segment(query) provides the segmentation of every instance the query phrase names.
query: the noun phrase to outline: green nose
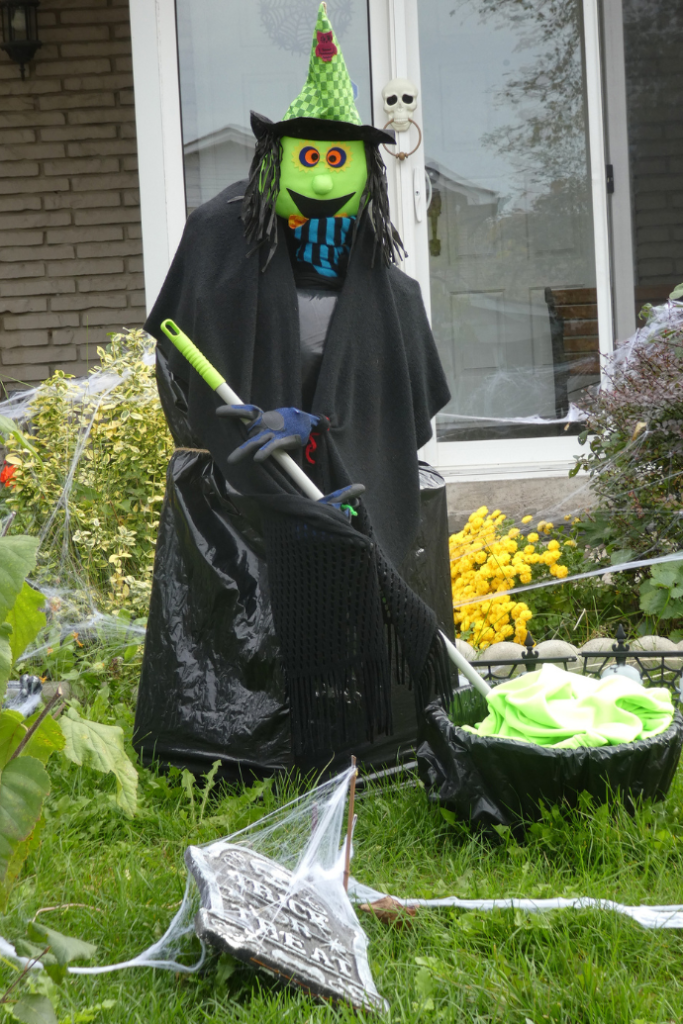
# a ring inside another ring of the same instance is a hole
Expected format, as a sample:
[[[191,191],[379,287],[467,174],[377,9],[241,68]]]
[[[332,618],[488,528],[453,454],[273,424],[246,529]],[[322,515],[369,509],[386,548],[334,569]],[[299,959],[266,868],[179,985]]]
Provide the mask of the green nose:
[[[331,175],[324,173],[315,176],[312,181],[312,190],[318,195],[325,195],[333,189],[334,185]]]

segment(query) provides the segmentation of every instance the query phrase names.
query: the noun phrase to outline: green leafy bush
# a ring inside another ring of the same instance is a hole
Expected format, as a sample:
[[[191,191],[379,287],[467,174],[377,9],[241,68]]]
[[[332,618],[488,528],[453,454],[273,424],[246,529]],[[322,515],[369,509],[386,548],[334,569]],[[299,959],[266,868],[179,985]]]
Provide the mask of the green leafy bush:
[[[83,382],[59,371],[38,388],[30,403],[28,427],[4,418],[0,422],[0,436],[6,447],[4,486],[0,490],[7,511],[16,512],[14,529],[42,537],[39,561],[41,580],[61,588],[95,590],[95,604],[106,611],[125,607],[135,615],[145,614],[150,592],[155,544],[168,461],[173,449],[156,388],[153,360],[153,341],[141,330],[114,335],[109,346],[97,349],[101,365]]]

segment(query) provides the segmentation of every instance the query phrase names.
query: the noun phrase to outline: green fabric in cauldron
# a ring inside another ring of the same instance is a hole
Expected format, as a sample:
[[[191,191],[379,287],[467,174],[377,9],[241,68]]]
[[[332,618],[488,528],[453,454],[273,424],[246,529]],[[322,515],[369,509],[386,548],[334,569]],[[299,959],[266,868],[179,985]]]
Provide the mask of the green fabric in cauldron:
[[[489,715],[475,727],[463,726],[463,730],[483,736],[513,739],[559,748],[598,747],[626,743],[647,739],[666,730],[671,723],[674,711],[670,692],[665,688],[652,687],[646,688],[636,681],[615,674],[599,680],[568,672],[552,664],[545,664],[537,671],[513,678],[495,687],[487,696]]]

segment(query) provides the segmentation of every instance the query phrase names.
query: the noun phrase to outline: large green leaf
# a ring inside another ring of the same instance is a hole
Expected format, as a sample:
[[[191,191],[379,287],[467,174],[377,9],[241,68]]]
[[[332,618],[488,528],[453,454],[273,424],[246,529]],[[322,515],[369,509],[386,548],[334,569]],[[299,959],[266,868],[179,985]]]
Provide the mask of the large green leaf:
[[[23,1024],[58,1024],[58,1020],[51,1002],[47,996],[34,994],[29,994],[23,996],[11,1009],[12,1016]]]
[[[652,580],[655,584],[668,589],[674,587],[683,581],[683,560],[664,563],[656,564],[651,567],[651,574]]]
[[[668,619],[680,619],[683,615],[683,601],[677,600],[670,600],[666,607],[661,614],[661,618],[665,620]]]
[[[42,832],[45,822],[45,818],[42,814],[40,819],[27,839],[17,845],[12,856],[9,861],[4,881],[0,886],[0,910],[5,909],[12,885],[18,876],[27,857],[39,847],[42,837]]]
[[[30,837],[41,816],[44,801],[50,789],[50,780],[45,768],[36,758],[28,756],[17,758],[7,764],[0,775],[0,885],[4,881],[11,863],[20,844]]]
[[[17,659],[46,624],[46,617],[41,609],[45,603],[45,597],[38,591],[34,589],[24,582],[12,608],[8,614],[6,621],[13,627],[10,642],[13,661]]]
[[[4,696],[7,682],[11,668],[12,658],[12,624],[5,621],[25,583],[25,578],[35,566],[37,552],[39,545],[39,539],[22,535],[11,537],[0,537],[0,704]]]
[[[97,950],[96,946],[76,938],[70,937],[52,929],[39,922],[31,922],[28,927],[27,932],[30,940],[41,945],[41,949],[50,946],[50,953],[53,954],[59,964],[64,965],[75,960],[92,958]]]
[[[660,587],[654,586],[650,580],[646,580],[640,586],[640,598],[639,603],[640,609],[648,615],[660,616],[666,606],[668,598],[668,594],[666,590]]]
[[[6,439],[14,433],[18,429],[15,421],[3,415],[0,415],[0,436]]]
[[[65,746],[65,738],[58,721],[56,721],[48,714],[39,725],[38,729],[34,732],[20,756],[29,755],[34,757],[46,764],[52,754],[63,750]],[[26,727],[30,727],[39,716],[40,711],[25,720]]]
[[[11,649],[9,639],[11,635],[11,626],[7,622],[0,624],[0,704],[4,698],[6,690],[6,685],[10,675],[12,660]]]
[[[6,764],[13,751],[26,733],[23,716],[17,711],[7,710],[0,713],[0,771]]]
[[[4,622],[16,599],[23,587],[25,579],[35,566],[36,558],[39,542],[37,538],[21,535],[0,537],[0,622]]]
[[[65,741],[63,733],[58,723],[49,714],[40,724],[27,743],[20,756],[28,755],[36,758],[45,764],[53,753],[64,749]],[[39,716],[40,711],[25,720],[19,712],[8,710],[0,713],[0,770],[8,762],[12,754],[27,732]]]
[[[123,731],[120,727],[107,725],[83,719],[74,708],[70,708],[59,720],[66,741],[64,752],[67,758],[79,765],[85,765],[103,773],[113,773],[116,779],[117,789],[117,803],[129,816],[133,816],[137,806],[137,795],[138,775],[124,748]]]

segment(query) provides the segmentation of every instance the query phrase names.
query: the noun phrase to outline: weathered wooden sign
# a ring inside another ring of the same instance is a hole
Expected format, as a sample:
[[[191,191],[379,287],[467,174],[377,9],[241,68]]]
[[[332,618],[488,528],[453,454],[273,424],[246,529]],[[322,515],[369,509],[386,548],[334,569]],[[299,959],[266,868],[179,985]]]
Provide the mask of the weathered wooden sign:
[[[320,998],[347,1002],[358,1008],[385,1010],[387,1005],[377,992],[371,975],[366,952],[367,941],[361,928],[346,922],[308,885],[294,884],[292,873],[266,857],[242,847],[217,842],[214,847],[188,847],[184,859],[199,887],[202,905],[195,919],[195,929],[199,938],[282,980],[299,986]]]

